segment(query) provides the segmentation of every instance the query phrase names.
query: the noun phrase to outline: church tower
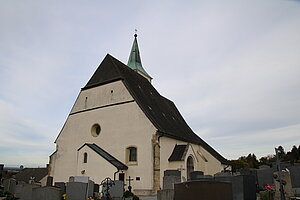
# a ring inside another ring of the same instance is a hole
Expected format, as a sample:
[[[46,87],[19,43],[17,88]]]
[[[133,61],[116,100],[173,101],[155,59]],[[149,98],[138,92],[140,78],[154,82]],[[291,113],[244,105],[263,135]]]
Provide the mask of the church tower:
[[[145,70],[142,65],[140,54],[138,46],[137,38],[137,34],[135,32],[134,37],[134,41],[131,50],[127,65],[129,67],[135,71],[140,74],[144,77],[150,82],[151,82],[152,78]]]

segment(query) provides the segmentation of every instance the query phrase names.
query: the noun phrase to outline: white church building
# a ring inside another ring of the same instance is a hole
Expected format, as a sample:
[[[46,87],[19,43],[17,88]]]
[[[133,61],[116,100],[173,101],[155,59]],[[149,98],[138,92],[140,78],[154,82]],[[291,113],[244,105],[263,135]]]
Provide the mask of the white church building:
[[[131,184],[134,193],[138,195],[146,195],[155,194],[162,186],[164,170],[181,170],[183,179],[189,179],[189,173],[193,171],[203,171],[205,175],[213,175],[228,167],[228,161],[192,131],[179,112],[173,102],[159,94],[157,90],[151,84],[151,78],[142,66],[137,40],[136,33],[127,65],[108,54],[87,83],[81,90],[56,140],[56,151],[50,156],[49,169],[49,175],[53,177],[55,182],[67,182],[70,176],[87,176],[98,184],[107,177],[118,180],[126,180],[130,176],[133,180]]]

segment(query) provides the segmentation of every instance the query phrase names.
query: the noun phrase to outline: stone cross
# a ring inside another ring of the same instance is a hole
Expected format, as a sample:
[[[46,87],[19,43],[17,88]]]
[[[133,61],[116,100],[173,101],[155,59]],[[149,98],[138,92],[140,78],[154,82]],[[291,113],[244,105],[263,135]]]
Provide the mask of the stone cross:
[[[131,179],[130,175],[128,179],[125,180],[128,181],[129,186],[128,187],[129,192],[131,192],[132,187],[131,186],[131,181],[135,180],[133,179]]]

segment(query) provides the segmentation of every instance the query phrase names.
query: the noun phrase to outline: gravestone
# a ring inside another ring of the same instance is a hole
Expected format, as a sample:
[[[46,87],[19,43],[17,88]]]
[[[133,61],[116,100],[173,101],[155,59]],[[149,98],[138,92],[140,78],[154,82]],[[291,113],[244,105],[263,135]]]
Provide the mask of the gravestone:
[[[300,188],[300,167],[298,166],[292,166],[288,168],[289,172],[290,172],[291,180],[292,188]]]
[[[66,186],[66,194],[68,199],[71,200],[80,200],[87,199],[87,195],[88,183],[76,182],[68,182]]]
[[[157,200],[173,200],[174,198],[174,189],[163,189],[165,190],[161,190],[157,191]]]
[[[215,180],[231,183],[232,185],[232,190],[233,200],[251,200],[256,199],[256,189],[255,178],[251,175],[239,175],[235,176],[215,176]]]
[[[174,184],[174,200],[193,200],[197,199],[202,200],[232,200],[232,192],[231,183],[222,182],[211,179],[212,180],[206,181],[208,180],[192,181]]]
[[[280,187],[279,174],[283,183],[284,182],[285,183],[283,187],[286,199],[288,199],[293,196],[294,196],[292,188],[290,173],[286,171],[282,171],[281,170],[280,175],[278,171],[276,172],[274,172],[274,181],[276,189],[275,194],[275,199],[280,199]]]
[[[60,189],[61,193],[61,197],[63,194],[66,194],[66,184],[63,182],[55,182],[54,186]]]
[[[230,172],[219,172],[214,175],[215,176],[232,176],[232,173]]]
[[[88,183],[89,181],[89,177],[85,176],[73,176],[69,177],[69,182],[77,182]]]
[[[0,164],[0,180],[2,180],[3,173],[4,169],[4,164]]]
[[[95,193],[99,193],[99,184],[94,184],[94,191]]]
[[[212,179],[214,178],[210,175],[203,175],[205,174],[201,171],[194,171],[190,173],[190,180],[207,180]]]
[[[83,176],[72,176],[69,178],[69,182],[66,185],[66,194],[68,199],[72,197],[72,200],[74,199],[75,200],[81,198],[87,198],[93,196],[94,190],[94,182],[90,180],[89,181],[89,177]]]
[[[165,170],[164,172],[164,176],[181,176],[181,172],[178,170]]]
[[[87,195],[88,197],[92,197],[94,193],[94,182],[90,180],[88,182],[88,188]]]
[[[181,172],[177,170],[166,170],[164,171],[163,184],[163,189],[174,189],[174,184],[176,183],[180,183],[181,181]]]
[[[7,179],[3,181],[4,191],[4,192],[8,192],[12,194],[16,193],[15,192],[16,182],[16,180],[11,178],[9,179]]]
[[[33,188],[32,193],[32,200],[61,200],[61,192],[60,188],[54,187],[47,186],[43,187]]]
[[[53,186],[53,177],[51,176],[47,176],[47,181],[46,186]]]
[[[202,171],[194,171],[190,173],[190,179],[192,180],[196,180],[202,178],[203,178],[204,174]]]
[[[124,183],[123,181],[115,180],[113,185],[111,187],[109,191],[111,196],[115,198],[122,198],[124,191]]]
[[[274,185],[273,178],[274,168],[260,168],[262,169],[257,169],[257,179],[258,187],[261,189],[265,189],[265,186],[270,186]]]
[[[23,183],[21,184],[16,185],[15,194],[15,196],[21,200],[32,200],[33,193],[33,189],[36,188],[42,187],[40,185],[36,184],[31,184]]]

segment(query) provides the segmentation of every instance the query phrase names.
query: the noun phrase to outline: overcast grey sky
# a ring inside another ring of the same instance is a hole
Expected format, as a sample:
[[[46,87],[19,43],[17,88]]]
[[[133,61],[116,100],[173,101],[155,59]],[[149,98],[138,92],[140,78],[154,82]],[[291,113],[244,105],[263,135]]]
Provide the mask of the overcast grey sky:
[[[138,29],[138,40],[144,68],[153,78],[153,85],[161,94],[174,102],[193,130],[226,158],[233,159],[253,152],[259,157],[274,153],[275,146],[282,145],[287,151],[300,142],[300,1],[286,0],[246,0],[148,1],[57,1],[1,0],[0,5],[0,155],[0,162],[9,165],[42,166],[48,163],[48,157],[55,149],[54,141],[60,130],[80,90],[87,82],[107,52],[126,64],[133,40],[134,28]]]

